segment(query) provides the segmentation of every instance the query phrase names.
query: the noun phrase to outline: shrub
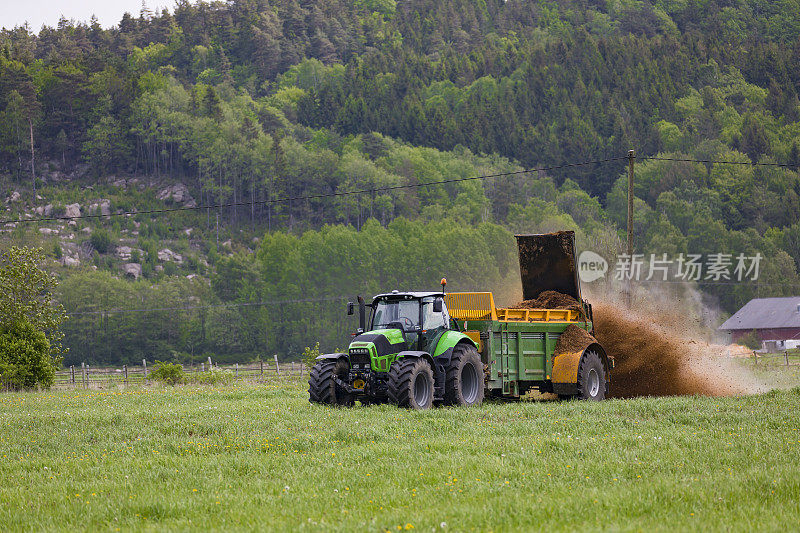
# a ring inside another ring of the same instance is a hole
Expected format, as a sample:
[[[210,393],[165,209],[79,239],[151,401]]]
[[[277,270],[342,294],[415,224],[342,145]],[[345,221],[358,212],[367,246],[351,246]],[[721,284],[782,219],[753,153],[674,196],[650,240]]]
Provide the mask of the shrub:
[[[53,248],[53,253],[55,258],[57,259],[61,259],[63,254],[62,249],[59,243],[55,242]]]
[[[108,252],[111,246],[111,239],[108,232],[101,228],[97,228],[99,229],[94,230],[90,238],[91,244],[96,251],[102,254],[104,254]]]
[[[156,365],[151,374],[151,379],[170,385],[175,385],[183,382],[186,380],[186,376],[181,365],[174,363],[168,363],[160,361],[156,361]]]
[[[233,372],[229,370],[222,370],[215,369],[205,372],[195,372],[187,375],[187,382],[197,384],[224,384],[232,382],[235,378],[235,376]]]
[[[313,348],[306,347],[303,352],[302,356],[302,360],[306,368],[310,371],[312,367],[316,364],[316,357],[320,355],[319,342],[317,342]]]
[[[50,345],[44,333],[28,321],[21,319],[10,325],[0,327],[0,382],[5,389],[30,389],[38,386],[46,388],[51,386],[54,380],[57,362],[51,355]]]

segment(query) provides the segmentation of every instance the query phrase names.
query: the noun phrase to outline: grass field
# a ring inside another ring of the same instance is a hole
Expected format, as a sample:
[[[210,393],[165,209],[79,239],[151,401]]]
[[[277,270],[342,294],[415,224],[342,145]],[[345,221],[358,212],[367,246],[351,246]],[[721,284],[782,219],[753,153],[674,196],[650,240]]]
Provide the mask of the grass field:
[[[309,405],[303,383],[285,381],[268,384],[241,383],[224,387],[131,388],[102,391],[0,394],[0,522],[6,530],[160,530],[164,529],[396,531],[400,529],[461,531],[618,530],[794,530],[800,522],[800,388],[741,398],[652,398],[598,403],[570,402],[489,403],[477,409],[441,409],[414,413],[389,406],[331,409]]]

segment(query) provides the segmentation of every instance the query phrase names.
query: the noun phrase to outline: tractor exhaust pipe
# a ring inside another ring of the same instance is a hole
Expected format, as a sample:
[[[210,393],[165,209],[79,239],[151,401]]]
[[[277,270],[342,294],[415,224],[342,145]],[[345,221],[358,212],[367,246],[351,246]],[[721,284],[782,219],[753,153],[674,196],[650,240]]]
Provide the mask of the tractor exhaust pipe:
[[[359,295],[357,299],[359,306],[359,324],[360,332],[366,331],[366,307],[364,299]]]

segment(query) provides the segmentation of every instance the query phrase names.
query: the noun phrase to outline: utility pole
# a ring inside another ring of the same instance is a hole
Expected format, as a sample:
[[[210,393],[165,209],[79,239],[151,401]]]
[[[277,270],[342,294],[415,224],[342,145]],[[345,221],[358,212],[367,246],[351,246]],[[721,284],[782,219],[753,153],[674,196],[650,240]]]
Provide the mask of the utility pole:
[[[627,211],[627,251],[628,259],[633,265],[633,209],[634,191],[633,187],[634,179],[634,166],[635,154],[634,150],[629,150],[628,155],[628,191],[627,198],[628,202]],[[627,292],[626,296],[628,309],[632,303],[632,280],[629,276],[627,287]]]
[[[33,133],[32,120],[30,116],[28,117],[30,136],[31,158],[31,168],[34,204],[36,200],[36,187],[35,166],[35,162],[34,139]]]

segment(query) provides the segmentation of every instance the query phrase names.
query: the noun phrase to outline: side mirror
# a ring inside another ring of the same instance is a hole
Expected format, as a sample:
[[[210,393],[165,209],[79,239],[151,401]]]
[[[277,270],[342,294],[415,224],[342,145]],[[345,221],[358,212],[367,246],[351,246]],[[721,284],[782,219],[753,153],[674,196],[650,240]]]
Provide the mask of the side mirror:
[[[433,312],[436,313],[441,313],[443,310],[443,300],[440,298],[436,298],[433,303]]]
[[[350,316],[354,314],[354,303],[352,302],[348,302],[347,307],[347,315]]]

